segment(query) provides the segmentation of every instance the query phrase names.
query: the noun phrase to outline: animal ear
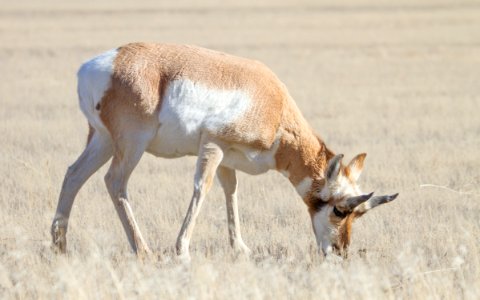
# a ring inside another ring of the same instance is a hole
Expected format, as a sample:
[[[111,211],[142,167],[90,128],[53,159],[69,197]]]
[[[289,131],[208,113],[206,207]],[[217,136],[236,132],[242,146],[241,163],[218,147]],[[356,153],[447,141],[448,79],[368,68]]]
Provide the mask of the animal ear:
[[[396,199],[398,195],[398,193],[397,193],[393,195],[388,195],[371,197],[371,198],[357,206],[353,211],[357,217],[361,216],[371,209],[383,204],[390,202]]]
[[[327,181],[335,181],[337,178],[339,174],[341,167],[341,161],[344,155],[343,154],[339,154],[330,159],[325,172],[325,177]]]
[[[354,157],[350,162],[346,168],[346,172],[352,180],[357,181],[360,176],[363,169],[364,162],[366,155],[366,153],[361,153]]]

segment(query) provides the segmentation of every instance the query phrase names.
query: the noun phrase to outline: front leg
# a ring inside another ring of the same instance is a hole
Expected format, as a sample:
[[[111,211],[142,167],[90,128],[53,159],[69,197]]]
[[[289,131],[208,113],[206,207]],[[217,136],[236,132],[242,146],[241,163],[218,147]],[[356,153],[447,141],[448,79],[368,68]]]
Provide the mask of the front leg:
[[[206,195],[210,189],[213,182],[216,170],[223,158],[223,151],[217,142],[207,140],[202,142],[201,148],[199,152],[194,180],[194,192],[186,215],[178,237],[176,245],[177,255],[182,259],[187,261],[190,259],[189,250],[189,245],[190,241],[197,217],[200,211],[201,206]]]
[[[246,254],[248,257],[252,251],[245,245],[241,236],[240,227],[237,198],[237,180],[235,170],[225,167],[220,166],[217,171],[217,175],[224,191],[226,200],[227,212],[228,226],[229,238],[230,244],[235,251],[241,253]]]

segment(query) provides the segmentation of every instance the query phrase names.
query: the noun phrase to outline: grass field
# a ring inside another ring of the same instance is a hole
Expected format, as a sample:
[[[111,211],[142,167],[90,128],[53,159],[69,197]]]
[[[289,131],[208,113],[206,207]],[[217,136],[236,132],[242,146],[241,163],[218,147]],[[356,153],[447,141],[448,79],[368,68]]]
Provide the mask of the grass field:
[[[258,298],[275,299],[377,299],[392,298],[415,299],[480,299],[480,3],[472,1],[398,1],[365,0],[344,2],[306,1],[240,1],[228,5],[221,1],[130,2],[73,1],[6,1],[0,10],[0,223],[0,298],[80,299],[139,298],[166,299]],[[286,84],[310,124],[335,152],[345,154],[348,159],[361,152],[369,153],[361,182],[364,192],[374,191],[378,194],[400,192],[398,199],[367,214],[355,223],[350,258],[342,263],[327,263],[318,255],[307,209],[285,178],[274,172],[255,177],[240,174],[239,201],[243,238],[254,254],[250,260],[234,258],[228,244],[225,203],[218,183],[210,193],[200,215],[191,245],[192,263],[186,266],[175,262],[173,247],[192,193],[195,158],[168,160],[145,155],[129,182],[131,202],[141,229],[155,256],[140,262],[131,252],[103,182],[106,166],[93,176],[78,194],[70,219],[67,256],[56,256],[50,249],[50,227],[65,171],[81,152],[85,144],[88,126],[78,107],[75,75],[80,63],[96,54],[132,41],[152,41],[194,44],[264,61]]]

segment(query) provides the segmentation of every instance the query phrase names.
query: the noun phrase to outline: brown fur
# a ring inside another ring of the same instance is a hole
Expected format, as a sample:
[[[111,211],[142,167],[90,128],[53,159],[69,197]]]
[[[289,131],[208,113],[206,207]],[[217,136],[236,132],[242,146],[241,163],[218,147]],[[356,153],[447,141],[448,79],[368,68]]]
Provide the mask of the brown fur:
[[[249,93],[255,102],[253,106],[242,119],[214,134],[219,139],[229,143],[245,144],[253,148],[266,149],[271,147],[278,132],[281,132],[280,145],[275,157],[278,170],[287,170],[290,174],[290,181],[296,186],[304,177],[321,178],[327,162],[334,155],[312,131],[283,84],[272,71],[259,62],[193,46],[162,44],[135,43],[120,47],[114,62],[111,88],[107,91],[101,102],[101,117],[107,128],[119,135],[133,117],[142,122],[147,119],[153,122],[161,108],[162,97],[170,81],[177,79],[188,79],[216,89],[238,89]],[[115,130],[121,126],[122,130]],[[114,139],[116,134],[112,132]]]
[[[354,157],[347,166],[347,167],[343,168],[344,174],[351,182],[355,182],[356,180],[353,176],[357,174],[362,170],[364,165],[364,161],[366,157],[366,153],[361,153]]]
[[[352,226],[355,216],[354,214],[349,214],[344,219],[340,219],[334,216],[330,216],[330,220],[333,225],[338,227],[338,231],[339,235],[338,236],[337,245],[340,250],[345,250],[349,246],[351,238]]]
[[[333,152],[328,149],[323,141],[318,137],[314,133],[301,114],[293,100],[289,97],[288,104],[284,108],[281,126],[283,133],[280,141],[280,145],[275,157],[278,170],[284,170],[289,172],[291,181],[293,185],[297,185],[303,178],[308,177],[315,179],[319,179],[323,177],[323,173],[329,159],[334,156]]]
[[[154,137],[162,121],[158,117],[166,89],[175,80],[186,79],[216,90],[240,90],[252,99],[252,104],[242,117],[219,131],[202,135],[201,148],[196,176],[202,176],[199,187],[195,190],[188,212],[177,240],[178,255],[188,255],[188,245],[196,218],[205,195],[212,184],[215,173],[223,158],[223,149],[233,144],[240,144],[260,150],[273,150],[265,152],[267,157],[275,150],[275,166],[277,170],[287,172],[291,183],[296,186],[306,179],[298,189],[302,195],[312,217],[325,205],[333,206],[342,199],[319,199],[320,190],[327,184],[324,175],[328,162],[334,155],[320,138],[315,135],[281,81],[265,66],[259,62],[193,46],[158,44],[135,43],[119,47],[114,59],[111,85],[95,108],[99,111],[101,120],[110,133],[114,148],[112,164],[105,178],[106,184],[133,249],[138,252],[150,252],[142,237],[134,218],[126,196],[126,187],[129,176]],[[334,247],[341,250],[346,249],[350,243],[351,225],[357,214],[351,213],[344,218],[339,218],[330,213],[330,224],[337,227],[338,234],[333,242]],[[353,184],[363,165],[365,154],[359,154],[347,167],[341,166],[342,176],[347,176]],[[235,225],[236,233],[230,235],[232,243],[248,252],[240,237],[236,204],[229,206],[229,226]],[[61,246],[56,235],[58,219],[52,226],[53,242]],[[95,130],[89,125],[88,144]],[[334,169],[338,171],[339,160],[335,160]],[[236,203],[234,197],[230,196],[232,203]]]
[[[271,147],[281,120],[281,113],[288,95],[287,90],[277,77],[265,66],[259,62],[222,53],[198,47],[181,45],[134,43],[119,48],[114,63],[111,87],[102,100],[102,121],[111,122],[107,120],[109,113],[103,113],[110,102],[122,103],[121,106],[128,110],[129,114],[134,113],[143,118],[151,116],[160,110],[163,94],[170,81],[178,79],[188,79],[205,85],[212,88],[222,90],[227,89],[231,90],[238,89],[247,92],[254,99],[254,106],[243,118],[215,135],[219,138],[232,143],[246,144],[255,148],[266,149]]]
[[[313,194],[315,193],[319,193],[326,183],[326,181],[323,177],[322,179],[314,181],[312,184],[312,188],[305,198],[304,201],[308,207],[310,215],[312,216],[326,205],[330,205],[331,206],[335,205],[338,201],[337,199],[333,199],[333,198],[325,200],[326,199],[321,199]]]

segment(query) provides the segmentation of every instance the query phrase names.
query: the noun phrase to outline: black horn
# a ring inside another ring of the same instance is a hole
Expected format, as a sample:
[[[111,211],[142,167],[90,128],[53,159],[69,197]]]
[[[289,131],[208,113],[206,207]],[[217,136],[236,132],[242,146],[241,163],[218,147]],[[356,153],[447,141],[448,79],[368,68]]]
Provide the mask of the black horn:
[[[397,192],[396,194],[390,195],[386,195],[378,196],[374,197],[370,200],[372,204],[371,206],[372,208],[379,205],[393,201],[399,195]]]
[[[370,199],[373,195],[375,193],[371,192],[373,193],[357,196],[348,198],[346,201],[346,208],[350,211],[352,211],[354,208]]]

